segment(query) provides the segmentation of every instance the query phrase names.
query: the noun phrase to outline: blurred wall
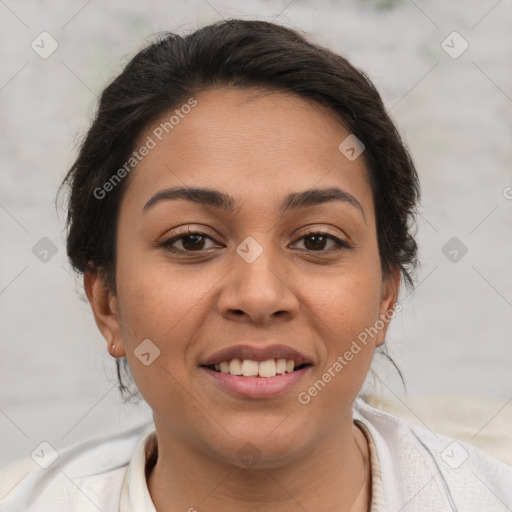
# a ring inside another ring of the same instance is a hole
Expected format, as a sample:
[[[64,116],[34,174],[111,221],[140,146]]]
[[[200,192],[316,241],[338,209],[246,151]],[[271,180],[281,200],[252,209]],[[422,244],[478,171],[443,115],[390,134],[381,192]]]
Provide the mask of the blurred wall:
[[[462,2],[407,0],[398,1],[256,0],[240,2],[210,0],[126,2],[4,0],[0,2],[0,156],[1,160],[0,225],[2,240],[0,259],[0,464],[28,454],[44,439],[57,447],[97,434],[119,430],[148,417],[148,407],[120,404],[112,363],[86,303],[81,300],[81,282],[75,282],[65,256],[63,211],[58,215],[53,205],[57,188],[76,153],[76,143],[87,128],[101,90],[152,33],[165,30],[185,32],[227,16],[273,20],[308,32],[319,42],[341,53],[370,74],[416,160],[422,182],[422,202],[418,227],[421,263],[415,293],[402,295],[403,310],[395,319],[388,337],[388,348],[404,375],[409,395],[450,394],[486,397],[504,405],[512,399],[512,144],[512,39],[510,33],[512,10],[511,1],[473,0]],[[405,393],[395,373],[380,359],[376,359],[377,392],[402,397]]]

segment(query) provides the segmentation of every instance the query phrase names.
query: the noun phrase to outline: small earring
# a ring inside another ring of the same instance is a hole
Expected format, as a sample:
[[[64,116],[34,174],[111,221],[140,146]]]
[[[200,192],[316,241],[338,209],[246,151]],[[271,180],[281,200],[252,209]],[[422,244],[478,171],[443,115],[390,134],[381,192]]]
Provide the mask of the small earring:
[[[110,352],[110,354],[112,357],[116,358],[115,351],[115,342],[112,346],[112,348]]]

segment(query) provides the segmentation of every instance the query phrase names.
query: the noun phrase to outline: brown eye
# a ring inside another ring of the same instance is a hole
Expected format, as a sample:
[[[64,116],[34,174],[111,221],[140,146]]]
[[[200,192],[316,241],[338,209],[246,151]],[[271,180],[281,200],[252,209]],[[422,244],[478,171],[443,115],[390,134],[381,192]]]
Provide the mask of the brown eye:
[[[319,252],[329,252],[332,250],[339,250],[345,248],[349,248],[349,245],[345,242],[334,236],[326,233],[319,232],[315,233],[309,233],[298,240],[303,240],[305,250]],[[330,241],[333,245],[326,247]]]
[[[310,235],[305,238],[305,247],[309,250],[320,250],[324,249],[326,244],[328,240],[326,236],[319,234]]]
[[[203,233],[197,232],[189,232],[189,233],[178,235],[162,243],[161,246],[168,250],[175,252],[198,252],[209,248],[211,247],[205,247],[207,240],[214,242],[212,238]]]
[[[181,238],[182,246],[187,250],[199,250],[204,248],[205,242],[205,238],[201,235],[195,234],[185,236]]]

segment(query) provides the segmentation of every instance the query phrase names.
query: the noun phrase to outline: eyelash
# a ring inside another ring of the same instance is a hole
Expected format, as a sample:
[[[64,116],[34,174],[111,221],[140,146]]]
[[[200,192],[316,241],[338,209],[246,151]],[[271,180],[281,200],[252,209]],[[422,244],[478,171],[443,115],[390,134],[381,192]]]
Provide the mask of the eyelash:
[[[181,249],[177,249],[172,246],[174,243],[187,237],[197,235],[215,241],[208,235],[199,231],[188,231],[185,233],[177,235],[161,243],[160,246],[169,251],[175,253],[179,253],[192,255],[200,253],[208,249],[202,249],[195,251]],[[319,251],[304,249],[303,250],[313,253],[329,253],[334,251],[336,252],[342,250],[350,249],[351,247],[348,243],[328,233],[320,231],[309,231],[301,236],[297,241],[313,235],[320,235],[334,242],[335,247],[325,250],[317,250]]]

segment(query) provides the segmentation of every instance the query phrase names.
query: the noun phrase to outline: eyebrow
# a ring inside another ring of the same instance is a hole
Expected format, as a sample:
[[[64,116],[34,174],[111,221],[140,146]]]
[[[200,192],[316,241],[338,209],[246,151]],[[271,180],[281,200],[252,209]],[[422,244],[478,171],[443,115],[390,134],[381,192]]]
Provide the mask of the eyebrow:
[[[159,203],[163,201],[182,199],[194,202],[202,205],[224,210],[230,212],[234,212],[238,202],[231,196],[223,192],[213,189],[197,187],[175,187],[162,190],[153,195],[144,206],[142,211],[145,213]],[[278,207],[278,211],[283,214],[293,211],[318,205],[332,201],[340,201],[353,206],[359,210],[366,222],[365,213],[361,203],[350,193],[337,187],[320,189],[310,189],[299,192],[292,193],[285,197]]]

